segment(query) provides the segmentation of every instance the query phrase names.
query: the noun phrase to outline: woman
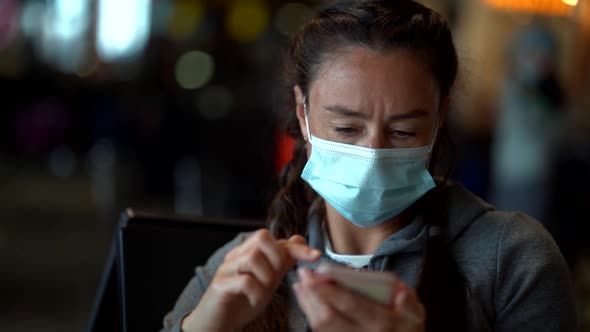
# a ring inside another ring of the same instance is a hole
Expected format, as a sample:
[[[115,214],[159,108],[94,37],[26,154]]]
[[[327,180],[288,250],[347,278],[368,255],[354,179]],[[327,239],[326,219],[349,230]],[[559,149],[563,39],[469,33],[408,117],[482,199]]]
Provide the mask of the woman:
[[[574,331],[575,313],[566,265],[549,234],[535,221],[522,214],[498,212],[460,187],[433,180],[431,173],[437,169],[446,135],[445,121],[450,94],[457,72],[457,58],[449,27],[437,13],[411,0],[383,1],[344,1],[319,13],[292,38],[287,56],[285,81],[292,94],[287,128],[296,141],[294,157],[281,176],[282,185],[269,210],[269,229],[241,235],[214,254],[205,266],[196,268],[196,273],[165,320],[165,330],[186,331],[392,331]],[[319,261],[339,262],[359,269],[379,270],[399,276],[389,303],[382,304],[304,267]]]

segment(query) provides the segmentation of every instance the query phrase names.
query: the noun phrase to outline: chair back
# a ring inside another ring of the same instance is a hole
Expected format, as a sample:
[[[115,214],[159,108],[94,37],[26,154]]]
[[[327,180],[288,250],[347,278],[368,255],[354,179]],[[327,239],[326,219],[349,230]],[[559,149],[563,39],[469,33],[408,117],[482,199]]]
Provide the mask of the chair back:
[[[239,232],[249,232],[264,227],[264,222],[257,221],[232,220],[201,217],[196,218],[170,217],[139,212],[129,209],[122,214],[115,239],[114,257],[112,257],[111,273],[116,281],[111,280],[110,293],[116,293],[120,317],[112,319],[112,325],[119,323],[122,332],[145,331],[159,331],[162,327],[162,320],[165,314],[172,309],[176,300],[188,282],[193,277],[195,267],[204,264],[210,255],[217,249],[234,238]],[[92,326],[101,326],[101,320],[93,319]],[[112,315],[113,310],[102,309],[106,315]],[[100,312],[100,305],[95,308],[95,313]],[[109,291],[108,280],[104,289]],[[91,331],[102,331],[91,327]]]

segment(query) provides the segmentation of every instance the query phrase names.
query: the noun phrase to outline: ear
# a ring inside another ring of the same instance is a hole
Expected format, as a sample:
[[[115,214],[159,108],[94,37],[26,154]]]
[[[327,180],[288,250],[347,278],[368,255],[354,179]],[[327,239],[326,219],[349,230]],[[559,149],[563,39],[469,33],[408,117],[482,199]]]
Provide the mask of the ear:
[[[308,141],[307,125],[306,124],[305,111],[303,97],[304,99],[303,93],[299,85],[295,85],[293,88],[294,95],[296,103],[296,107],[295,111],[297,116],[301,132],[303,137],[305,141]]]

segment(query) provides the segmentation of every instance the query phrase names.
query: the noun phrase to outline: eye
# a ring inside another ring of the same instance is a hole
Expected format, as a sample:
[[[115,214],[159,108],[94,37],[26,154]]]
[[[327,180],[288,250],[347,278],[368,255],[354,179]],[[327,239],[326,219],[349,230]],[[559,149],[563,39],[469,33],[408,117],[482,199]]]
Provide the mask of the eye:
[[[392,136],[397,139],[408,139],[416,136],[416,133],[414,132],[405,131],[397,130],[393,130],[392,132]]]
[[[350,127],[333,127],[333,130],[338,133],[346,135],[351,135],[356,133],[358,131],[354,128]]]

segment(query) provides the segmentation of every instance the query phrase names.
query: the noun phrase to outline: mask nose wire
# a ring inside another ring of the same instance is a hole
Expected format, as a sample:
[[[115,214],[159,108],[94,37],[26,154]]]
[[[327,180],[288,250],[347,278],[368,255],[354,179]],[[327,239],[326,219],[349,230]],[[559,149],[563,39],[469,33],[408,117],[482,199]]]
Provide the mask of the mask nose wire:
[[[312,136],[310,130],[308,116],[307,97],[308,96],[304,96],[303,99],[304,113],[306,125],[308,139],[311,144],[312,142]]]

